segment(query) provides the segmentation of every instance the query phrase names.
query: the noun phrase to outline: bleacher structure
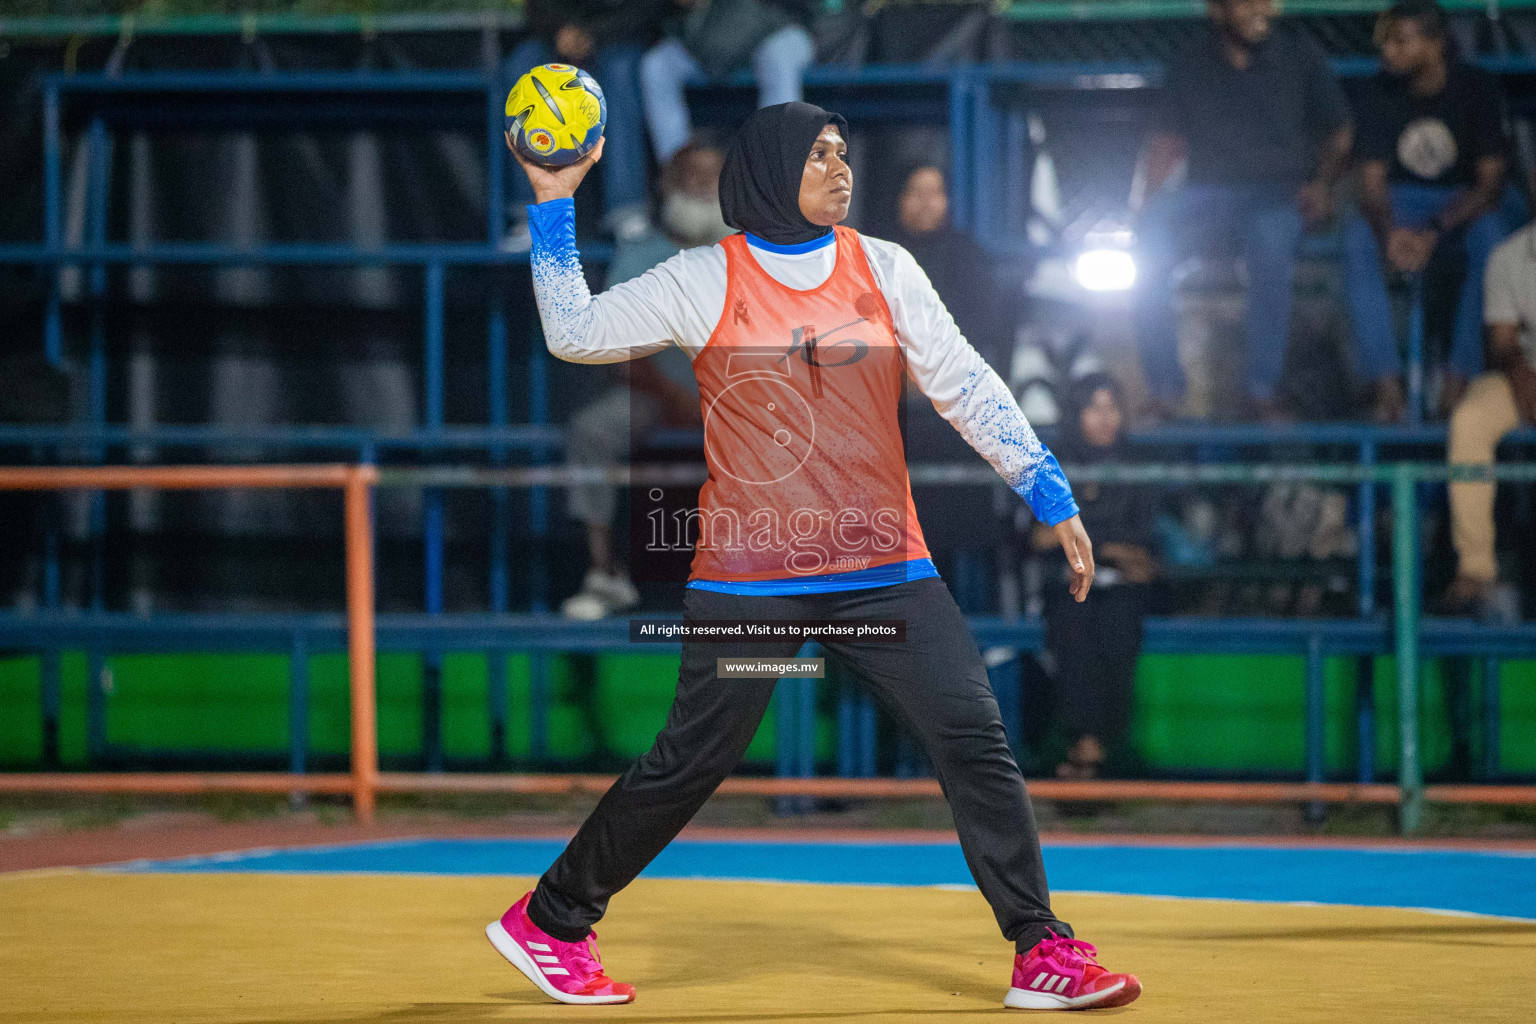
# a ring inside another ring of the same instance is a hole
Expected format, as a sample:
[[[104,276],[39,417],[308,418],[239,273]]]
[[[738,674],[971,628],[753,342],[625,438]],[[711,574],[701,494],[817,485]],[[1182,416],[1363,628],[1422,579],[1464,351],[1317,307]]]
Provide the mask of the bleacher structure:
[[[455,275],[525,264],[527,255],[504,252],[502,84],[495,72],[517,15],[471,13],[364,18],[0,19],[0,41],[34,55],[25,93],[40,121],[40,225],[0,244],[0,265],[36,273],[45,293],[38,344],[55,365],[76,351],[86,372],[84,414],[75,424],[0,426],[0,452],[7,463],[131,463],[136,451],[203,459],[250,449],[378,467],[378,485],[422,491],[423,587],[420,613],[378,616],[378,649],[427,652],[429,705],[432,667],[449,650],[532,652],[534,757],[540,750],[549,654],[626,648],[624,622],[568,623],[549,613],[548,573],[538,563],[550,530],[550,500],[564,433],[549,420],[549,359],[494,294],[486,305],[484,425],[450,425],[446,412],[445,297]],[[1445,480],[1443,427],[1416,423],[1400,427],[1336,424],[1266,427],[1181,425],[1134,436],[1166,465],[1100,472],[1161,486],[1306,480],[1353,486],[1359,548],[1355,617],[1334,619],[1150,619],[1148,652],[1285,652],[1306,658],[1306,768],[1297,783],[1043,783],[1036,792],[1072,797],[1402,802],[1404,828],[1415,828],[1423,801],[1536,802],[1536,787],[1509,785],[1497,764],[1500,660],[1536,657],[1536,624],[1499,626],[1420,618],[1420,483]],[[109,347],[99,308],[123,273],[151,267],[391,267],[419,274],[422,312],[420,426],[404,432],[345,426],[235,429],[204,425],[137,427],[108,421]],[[469,132],[484,140],[484,234],[452,242],[132,242],[113,238],[113,138],[124,131],[300,131],[342,127]],[[1025,0],[999,8],[931,5],[961,58],[946,63],[885,60],[816,67],[807,93],[859,121],[925,125],[948,138],[954,220],[1002,255],[1018,249],[1017,223],[979,211],[1012,209],[1028,190],[1026,110],[1041,103],[1074,103],[1119,117],[1143,108],[1160,81],[1161,64],[1201,12],[1186,0]],[[305,789],[305,653],[346,647],[346,625],[338,615],[197,614],[141,616],[106,610],[98,578],[85,609],[60,608],[59,538],[51,531],[38,610],[0,614],[0,647],[44,652],[44,737],[57,732],[60,651],[86,649],[97,666],[108,651],[264,650],[293,655],[290,775],[264,788]],[[931,780],[874,780],[873,712],[866,697],[840,697],[836,779],[813,778],[814,683],[786,679],[778,697],[778,780],[732,780],[738,791],[810,795],[912,795],[936,790]],[[1482,666],[1483,785],[1424,787],[1415,748],[1419,658],[1474,657]],[[1374,776],[1375,714],[1367,670],[1354,709],[1362,758],[1348,783],[1324,778],[1323,661],[1336,655],[1398,657],[1400,774],[1391,785]],[[1536,2],[1453,4],[1462,47],[1507,83],[1513,113],[1527,126],[1536,110]],[[444,493],[461,487],[490,493],[488,606],[482,614],[444,611]],[[415,40],[442,65],[395,70],[256,67],[246,70],[209,69],[207,53],[228,57],[270,37],[277,52],[358,36],[362,49],[391,32]],[[1348,77],[1371,71],[1369,24],[1380,3],[1346,1],[1287,5]],[[378,775],[376,763],[358,768],[376,789],[551,790],[599,785],[591,778],[496,775]],[[1043,642],[1038,619],[974,617],[979,642],[1033,651]],[[1390,607],[1379,607],[1378,494],[1390,488],[1393,517]],[[1234,463],[1235,454],[1283,451],[1295,445],[1348,453],[1325,466]],[[527,547],[530,602],[514,615],[509,560],[514,546]],[[748,81],[700,95],[700,114],[746,108]],[[104,695],[91,685],[88,749],[105,750]],[[525,422],[514,422],[509,377],[526,344]],[[67,776],[0,774],[0,789],[69,787]],[[490,730],[505,734],[507,691],[492,662]],[[1064,174],[1068,212],[1091,216],[1096,198]],[[914,481],[959,479],[941,467],[914,467]],[[148,38],[171,41],[153,60],[134,57]],[[898,54],[874,23],[867,51]],[[1500,466],[1502,479],[1532,479],[1528,465]],[[70,205],[70,174],[84,175],[83,201]],[[89,528],[98,537],[105,521],[98,495]],[[311,788],[361,792],[328,777]],[[603,245],[583,244],[586,259],[607,259]],[[95,53],[100,70],[83,70],[82,51]],[[219,784],[188,776],[187,789]],[[892,18],[921,16],[891,4]],[[1016,726],[1017,701],[1003,699]]]

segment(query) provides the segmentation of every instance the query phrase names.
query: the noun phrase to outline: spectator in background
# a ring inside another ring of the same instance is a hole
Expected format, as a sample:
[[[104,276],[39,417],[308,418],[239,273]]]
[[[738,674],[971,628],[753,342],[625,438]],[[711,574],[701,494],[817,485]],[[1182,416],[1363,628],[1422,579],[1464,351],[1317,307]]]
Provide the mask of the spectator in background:
[[[1487,326],[1488,372],[1474,379],[1451,417],[1447,455],[1452,464],[1491,464],[1500,438],[1523,423],[1536,423],[1536,225],[1535,221],[1498,246],[1488,260],[1485,284],[1484,320]],[[1449,486],[1452,538],[1458,561],[1458,573],[1443,601],[1444,611],[1454,614],[1478,614],[1510,619],[1518,616],[1512,589],[1498,586],[1493,512],[1496,486],[1491,482],[1452,482]]]
[[[1506,170],[1501,91],[1493,76],[1450,58],[1445,14],[1432,0],[1404,0],[1382,14],[1375,29],[1383,70],[1369,82],[1358,105],[1361,215],[1350,218],[1346,227],[1346,270],[1350,308],[1363,362],[1378,375],[1377,419],[1398,420],[1403,409],[1401,363],[1394,338],[1393,317],[1381,263],[1404,274],[1421,272],[1442,242],[1462,246],[1468,261],[1456,318],[1442,406],[1452,408],[1469,378],[1481,370],[1483,274],[1489,255],[1504,235],[1503,222],[1495,212],[1501,201]]]
[[[1296,251],[1304,231],[1331,217],[1333,186],[1345,166],[1351,142],[1349,112],[1338,82],[1319,51],[1302,37],[1273,27],[1275,0],[1209,0],[1210,31],[1167,66],[1165,112],[1160,130],[1149,140],[1131,207],[1139,212],[1140,273],[1136,293],[1141,352],[1151,394],[1161,413],[1170,414],[1183,397],[1184,385],[1171,292],[1171,273],[1187,257],[1215,246],[1241,253],[1247,268],[1248,391],[1258,413],[1266,419],[1278,415],[1276,392],[1288,335]],[[1187,158],[1187,182],[1180,188],[1163,188],[1182,158]]]
[[[623,364],[623,379],[572,416],[567,446],[568,466],[611,466],[627,459],[632,443],[659,426],[699,426],[701,413],[698,387],[690,361],[680,348],[673,346],[653,356]],[[730,233],[719,210],[718,185],[724,154],[714,147],[688,146],[677,153],[663,174],[659,218],[665,233],[650,228],[634,239],[620,240],[608,271],[606,288],[639,276],[687,247],[712,245]],[[570,489],[569,513],[585,525],[590,566],[581,590],[562,604],[562,612],[567,618],[592,620],[629,608],[638,603],[638,594],[613,549],[612,532],[617,488],[599,483]]]
[[[1001,309],[987,254],[970,236],[949,224],[945,174],[934,164],[918,164],[906,175],[899,193],[890,238],[907,249],[930,280],[964,336],[1004,379],[1008,378],[1012,334]],[[998,545],[1003,541],[1002,512],[992,514],[992,486],[917,486],[913,487],[913,502],[931,554],[951,584],[957,601],[965,612],[984,613],[990,588],[985,569]],[[914,464],[977,464],[980,458],[909,379],[904,427],[908,462]]]
[[[639,71],[655,158],[663,166],[691,139],[692,127],[683,87],[699,75],[716,82],[750,65],[757,83],[759,108],[802,99],[802,75],[814,60],[814,43],[804,24],[813,9],[821,5],[799,0],[670,0],[672,12],[666,37],[644,54]]]
[[[897,221],[890,238],[907,249],[929,278],[947,308],[951,310],[962,333],[1004,379],[1008,378],[1012,333],[991,274],[991,260],[974,238],[950,225],[945,173],[934,164],[919,164],[906,175],[898,200]]]
[[[1149,546],[1153,510],[1146,487],[1091,483],[1078,484],[1077,497],[1084,524],[1095,531],[1096,584],[1085,601],[1059,600],[1058,586],[1045,586],[1046,643],[1055,663],[1055,691],[1061,719],[1067,728],[1070,746],[1056,773],[1059,778],[1093,778],[1126,737],[1136,667],[1141,648],[1146,586],[1157,572]],[[1126,420],[1122,389],[1109,374],[1091,373],[1074,382],[1068,390],[1061,437],[1055,447],[1066,464],[1079,466],[1124,460],[1123,430]],[[1059,576],[1067,571],[1063,555],[1053,550],[1054,534],[1037,524],[1033,544]]]
[[[671,7],[670,0],[526,0],[525,12],[529,36],[513,50],[503,66],[503,86],[508,92],[522,75],[535,66],[559,60],[582,67],[593,74],[604,91],[608,112],[602,167],[602,187],[606,227],[620,239],[636,236],[647,228],[646,154],[638,74],[643,48],[658,37],[662,20]],[[525,251],[531,244],[525,207],[535,199],[527,177],[514,160],[505,160],[506,186],[510,199],[505,247],[512,251]]]

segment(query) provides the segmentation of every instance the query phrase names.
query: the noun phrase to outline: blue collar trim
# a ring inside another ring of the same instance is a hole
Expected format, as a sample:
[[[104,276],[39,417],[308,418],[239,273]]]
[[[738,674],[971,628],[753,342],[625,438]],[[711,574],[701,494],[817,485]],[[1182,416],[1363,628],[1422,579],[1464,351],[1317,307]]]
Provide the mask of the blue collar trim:
[[[834,243],[836,236],[834,231],[829,230],[824,235],[806,242],[789,245],[781,245],[772,243],[748,232],[743,232],[749,244],[754,247],[778,254],[802,254],[823,248]]]

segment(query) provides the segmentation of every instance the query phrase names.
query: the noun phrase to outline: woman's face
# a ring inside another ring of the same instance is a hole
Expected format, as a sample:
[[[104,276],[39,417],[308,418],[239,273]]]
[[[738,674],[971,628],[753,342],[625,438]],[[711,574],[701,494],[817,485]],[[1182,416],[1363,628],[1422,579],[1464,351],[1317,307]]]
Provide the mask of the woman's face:
[[[1094,392],[1091,400],[1083,409],[1080,416],[1081,431],[1085,442],[1095,446],[1107,446],[1115,443],[1119,436],[1123,420],[1121,411],[1112,392],[1106,388],[1100,388]]]
[[[943,174],[935,167],[923,167],[914,171],[908,180],[900,198],[898,210],[900,224],[908,232],[914,234],[928,234],[942,227],[947,216],[947,199]]]
[[[804,166],[799,196],[799,208],[809,222],[818,226],[829,226],[837,224],[846,218],[851,200],[852,172],[846,161],[847,147],[836,126],[828,125],[816,139]]]

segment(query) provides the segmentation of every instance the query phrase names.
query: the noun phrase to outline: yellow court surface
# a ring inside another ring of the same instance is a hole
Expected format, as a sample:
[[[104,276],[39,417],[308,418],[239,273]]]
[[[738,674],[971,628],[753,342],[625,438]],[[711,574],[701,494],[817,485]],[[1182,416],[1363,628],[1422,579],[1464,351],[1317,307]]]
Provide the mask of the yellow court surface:
[[[641,879],[615,898],[598,932],[609,974],[639,986],[637,1002],[617,1007],[570,1007],[549,1002],[495,953],[483,936],[483,926],[532,885],[529,878],[374,875],[134,874],[71,870],[0,876],[0,1024],[374,1022],[570,1021],[583,1017],[662,1023],[956,1021],[1028,1014],[1001,1008],[1012,957],[979,893],[936,888]],[[1536,923],[1390,909],[1245,903],[1063,893],[1055,904],[1112,969],[1138,972],[1146,993],[1131,1007],[1092,1013],[1146,1021],[1392,1022],[1536,1021]]]

